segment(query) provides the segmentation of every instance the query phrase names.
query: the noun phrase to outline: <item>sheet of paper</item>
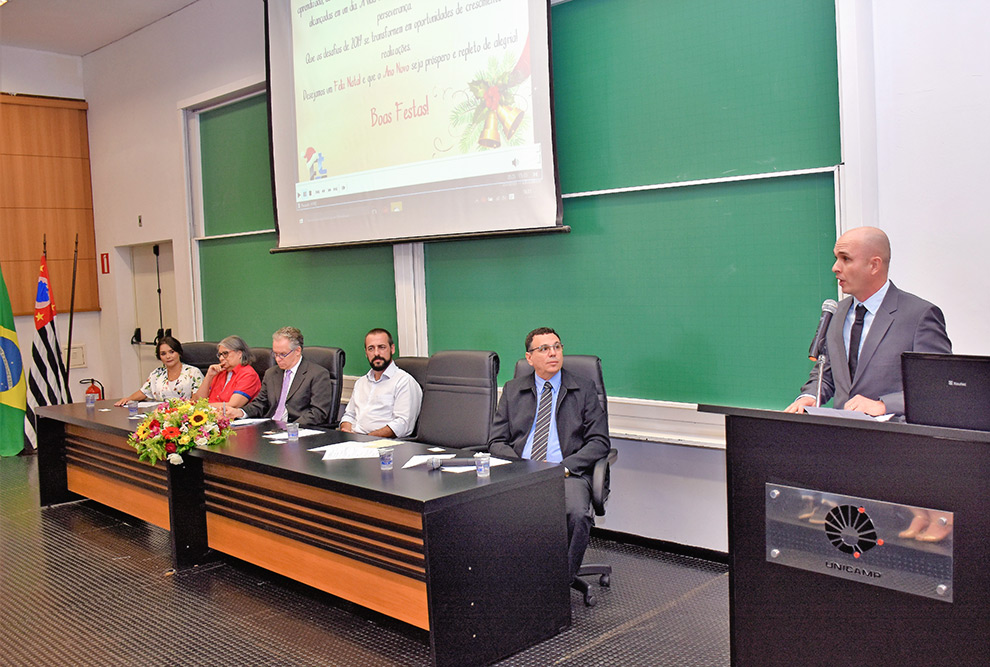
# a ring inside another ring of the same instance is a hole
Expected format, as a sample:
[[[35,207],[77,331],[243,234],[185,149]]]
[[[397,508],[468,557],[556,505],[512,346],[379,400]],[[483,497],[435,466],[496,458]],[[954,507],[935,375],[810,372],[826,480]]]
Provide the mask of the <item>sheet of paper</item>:
[[[476,470],[476,466],[461,466],[442,466],[440,470],[444,471],[456,473],[472,472]],[[510,463],[512,461],[492,457],[490,460],[490,466],[493,467]]]
[[[269,433],[264,434],[263,437],[267,438],[273,441],[288,441],[288,434],[284,431],[281,432]],[[300,438],[309,436],[322,434],[324,432],[318,430],[301,428],[298,434]]]
[[[331,445],[327,447],[316,448],[309,451],[323,451],[323,455],[322,460],[338,460],[368,458],[373,458],[377,459],[379,455],[377,447],[368,447],[366,443],[348,442]]]
[[[231,426],[239,426],[255,424],[260,422],[269,421],[264,418],[242,418],[231,421]]]
[[[875,417],[866,414],[862,412],[830,408],[806,406],[805,411],[809,414],[816,416],[826,416],[857,420],[877,421],[884,422],[890,420],[894,414],[888,414]]]
[[[155,408],[163,403],[163,401],[139,401],[138,404],[139,409]]]
[[[453,458],[457,455],[454,454],[434,454],[430,455],[414,455],[403,465],[403,469],[413,467],[424,464],[433,458],[440,458],[444,459]]]

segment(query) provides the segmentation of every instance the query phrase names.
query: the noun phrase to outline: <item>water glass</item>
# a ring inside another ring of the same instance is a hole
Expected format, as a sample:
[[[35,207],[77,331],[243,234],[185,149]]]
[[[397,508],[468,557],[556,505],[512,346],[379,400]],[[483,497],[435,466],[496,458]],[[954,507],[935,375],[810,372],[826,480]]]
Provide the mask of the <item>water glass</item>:
[[[137,418],[139,405],[138,401],[128,401],[127,403],[128,415],[131,420]]]
[[[380,466],[382,471],[389,471],[393,470],[393,460],[394,448],[386,446],[378,449],[380,460]]]
[[[479,452],[474,455],[477,477],[490,477],[490,454],[486,452]]]

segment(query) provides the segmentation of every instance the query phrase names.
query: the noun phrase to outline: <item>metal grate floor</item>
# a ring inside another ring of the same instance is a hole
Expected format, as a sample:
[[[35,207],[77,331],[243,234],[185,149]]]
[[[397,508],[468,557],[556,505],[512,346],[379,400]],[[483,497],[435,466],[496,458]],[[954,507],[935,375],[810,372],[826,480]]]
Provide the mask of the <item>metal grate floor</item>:
[[[175,575],[170,569],[168,532],[87,501],[39,509],[36,458],[25,456],[0,459],[0,666],[93,666],[264,665],[417,666],[430,664],[425,633],[233,559]],[[613,564],[612,587],[597,591],[598,605],[587,609],[578,593],[572,592],[573,627],[559,635],[497,664],[502,665],[587,665],[709,667],[729,664],[728,581],[727,566],[593,538],[586,559]]]

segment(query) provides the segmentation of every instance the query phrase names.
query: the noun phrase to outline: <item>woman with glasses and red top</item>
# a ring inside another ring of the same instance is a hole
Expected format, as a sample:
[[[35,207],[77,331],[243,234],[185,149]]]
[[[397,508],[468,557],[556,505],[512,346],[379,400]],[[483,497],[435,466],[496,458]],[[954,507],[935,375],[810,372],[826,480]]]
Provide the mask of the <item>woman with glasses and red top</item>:
[[[250,364],[253,359],[249,348],[244,340],[238,336],[228,336],[219,343],[217,356],[219,363],[211,365],[208,369],[203,383],[193,395],[193,401],[208,396],[211,404],[228,407],[243,407],[260,391],[261,383],[259,376]]]

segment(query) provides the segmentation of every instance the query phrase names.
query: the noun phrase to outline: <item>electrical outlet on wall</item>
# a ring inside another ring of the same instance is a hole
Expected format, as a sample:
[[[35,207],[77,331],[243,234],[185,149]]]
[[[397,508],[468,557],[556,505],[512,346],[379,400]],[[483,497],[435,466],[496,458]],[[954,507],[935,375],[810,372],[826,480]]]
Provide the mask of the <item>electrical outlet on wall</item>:
[[[86,368],[85,348],[84,344],[72,345],[71,355],[69,355],[66,347],[62,347],[63,359],[68,359],[68,368],[72,369],[77,368]]]

